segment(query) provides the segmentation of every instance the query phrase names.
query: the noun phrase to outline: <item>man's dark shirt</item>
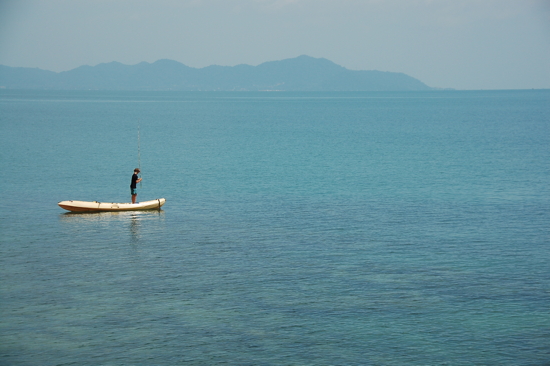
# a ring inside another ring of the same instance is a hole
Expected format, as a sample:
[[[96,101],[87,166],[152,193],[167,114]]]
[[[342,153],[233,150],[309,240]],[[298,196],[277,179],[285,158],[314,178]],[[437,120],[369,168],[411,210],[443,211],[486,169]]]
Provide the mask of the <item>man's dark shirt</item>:
[[[136,189],[136,182],[138,178],[138,176],[135,172],[132,177],[131,185],[130,188],[132,189]]]

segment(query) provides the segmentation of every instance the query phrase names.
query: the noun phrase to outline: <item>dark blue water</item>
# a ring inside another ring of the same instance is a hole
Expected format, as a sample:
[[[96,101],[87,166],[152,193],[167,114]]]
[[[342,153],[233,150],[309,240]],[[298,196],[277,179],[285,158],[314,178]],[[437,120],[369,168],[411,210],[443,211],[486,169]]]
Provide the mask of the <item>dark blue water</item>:
[[[419,92],[407,93],[172,93],[0,91],[0,317],[0,365],[546,365],[550,364],[550,91]],[[161,212],[66,214],[56,203],[63,200],[130,202],[130,176],[138,163],[138,125],[143,179],[137,201],[164,197],[168,201]]]

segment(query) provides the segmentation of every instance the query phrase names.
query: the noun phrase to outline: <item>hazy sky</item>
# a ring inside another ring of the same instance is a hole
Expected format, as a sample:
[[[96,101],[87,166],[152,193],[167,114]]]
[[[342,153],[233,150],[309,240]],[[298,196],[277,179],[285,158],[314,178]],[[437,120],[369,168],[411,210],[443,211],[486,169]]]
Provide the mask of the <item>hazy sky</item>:
[[[550,0],[150,0],[0,0],[0,65],[34,67],[55,71],[64,71],[80,66],[114,61],[129,64],[168,58],[193,67],[203,67],[214,64],[231,66],[239,64],[257,65],[263,62],[296,57],[303,54],[326,58],[349,69],[403,72],[424,82],[430,86],[470,89],[550,88]]]

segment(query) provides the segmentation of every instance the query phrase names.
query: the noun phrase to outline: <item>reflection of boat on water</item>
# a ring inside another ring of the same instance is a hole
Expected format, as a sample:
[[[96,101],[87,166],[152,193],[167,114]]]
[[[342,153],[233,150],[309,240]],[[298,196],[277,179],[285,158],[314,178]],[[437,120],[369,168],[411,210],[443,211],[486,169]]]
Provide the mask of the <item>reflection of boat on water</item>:
[[[65,223],[93,223],[102,222],[106,223],[121,222],[128,222],[129,219],[133,223],[137,221],[147,221],[160,219],[163,220],[165,215],[165,211],[162,209],[158,210],[123,211],[105,212],[96,212],[92,211],[82,212],[75,212],[65,211],[59,214],[59,219]]]
[[[92,232],[102,232],[106,230],[119,238],[130,237],[132,244],[135,244],[142,240],[143,235],[146,239],[150,233],[155,233],[163,227],[166,213],[163,209],[155,210],[122,211],[100,212],[95,211],[81,212],[72,212],[68,211],[60,212],[58,216],[60,223],[69,232],[77,236],[81,235],[83,231],[87,233]]]
[[[129,211],[152,210],[156,209],[159,210],[164,204],[166,200],[163,198],[141,202],[133,204],[131,203],[111,203],[92,201],[94,202],[84,201],[63,201],[58,203],[59,206],[64,209],[73,212],[110,212]]]

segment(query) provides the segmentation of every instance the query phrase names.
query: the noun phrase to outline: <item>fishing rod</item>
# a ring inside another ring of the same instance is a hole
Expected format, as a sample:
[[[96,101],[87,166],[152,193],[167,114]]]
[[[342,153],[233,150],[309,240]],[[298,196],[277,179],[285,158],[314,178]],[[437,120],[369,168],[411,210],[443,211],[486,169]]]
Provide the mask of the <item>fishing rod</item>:
[[[140,179],[141,177],[141,165],[140,148],[140,127],[138,124],[138,168],[140,172]],[[140,180],[140,188],[142,188],[142,184]]]

